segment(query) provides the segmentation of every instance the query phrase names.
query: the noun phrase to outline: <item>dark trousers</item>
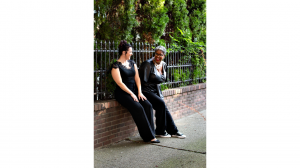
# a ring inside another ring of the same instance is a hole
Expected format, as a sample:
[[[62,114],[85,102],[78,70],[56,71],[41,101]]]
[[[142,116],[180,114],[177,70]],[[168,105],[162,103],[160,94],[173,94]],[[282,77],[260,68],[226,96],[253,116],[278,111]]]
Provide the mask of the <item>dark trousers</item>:
[[[173,135],[177,133],[178,131],[178,130],[168,109],[163,99],[156,94],[157,93],[147,92],[143,92],[144,95],[151,104],[156,111],[155,115],[156,119],[156,131],[155,129],[156,135],[160,135],[164,134],[165,131],[170,134]]]
[[[155,133],[153,117],[153,110],[152,106],[150,102],[146,100],[144,101],[140,100],[139,102],[134,101],[132,97],[128,94],[124,92],[120,92],[115,94],[115,97],[118,102],[123,106],[128,109],[128,110],[131,114],[135,123],[136,123],[139,133],[142,139],[146,142],[147,142],[155,138]]]

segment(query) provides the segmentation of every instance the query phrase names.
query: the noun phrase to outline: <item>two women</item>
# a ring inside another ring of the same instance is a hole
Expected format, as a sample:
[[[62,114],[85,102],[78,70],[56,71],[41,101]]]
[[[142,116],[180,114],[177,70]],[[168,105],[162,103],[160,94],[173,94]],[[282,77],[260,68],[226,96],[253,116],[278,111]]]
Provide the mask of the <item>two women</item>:
[[[160,143],[160,141],[155,138],[155,135],[161,137],[172,137],[185,138],[186,136],[179,132],[172,118],[172,117],[165,104],[158,84],[164,82],[166,79],[166,74],[167,66],[163,61],[166,51],[164,47],[160,46],[155,49],[155,57],[142,63],[139,73],[137,67],[134,61],[130,59],[132,52],[132,47],[124,40],[122,40],[119,46],[119,53],[120,57],[112,66],[111,73],[113,78],[117,85],[115,91],[115,98],[120,104],[129,110],[136,124],[141,137],[145,142]],[[154,129],[153,112],[153,107],[156,111],[156,130]],[[139,75],[140,73],[141,79],[140,81]],[[142,89],[141,86],[141,80],[142,82]]]

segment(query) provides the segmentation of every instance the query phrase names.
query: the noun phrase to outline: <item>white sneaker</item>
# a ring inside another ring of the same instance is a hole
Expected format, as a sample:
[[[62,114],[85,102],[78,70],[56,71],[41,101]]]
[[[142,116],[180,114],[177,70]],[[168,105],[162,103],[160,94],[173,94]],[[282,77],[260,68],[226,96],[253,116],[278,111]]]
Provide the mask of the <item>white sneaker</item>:
[[[156,135],[156,137],[169,138],[171,137],[171,135],[165,132],[163,135]]]
[[[187,136],[179,132],[178,132],[174,135],[171,136],[174,137],[175,137],[183,139]]]

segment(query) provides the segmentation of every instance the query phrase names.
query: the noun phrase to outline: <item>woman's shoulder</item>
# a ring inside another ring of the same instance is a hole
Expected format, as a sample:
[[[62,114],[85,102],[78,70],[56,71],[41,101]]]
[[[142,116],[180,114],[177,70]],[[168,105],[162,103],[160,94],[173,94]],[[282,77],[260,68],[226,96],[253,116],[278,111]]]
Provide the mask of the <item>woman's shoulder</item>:
[[[139,65],[142,67],[148,66],[146,67],[151,66],[151,64],[152,60],[151,62],[152,59],[148,59],[150,60],[147,60],[141,63],[143,64]]]
[[[116,61],[112,64],[112,68],[117,69],[115,68],[119,68],[120,64],[120,62]]]

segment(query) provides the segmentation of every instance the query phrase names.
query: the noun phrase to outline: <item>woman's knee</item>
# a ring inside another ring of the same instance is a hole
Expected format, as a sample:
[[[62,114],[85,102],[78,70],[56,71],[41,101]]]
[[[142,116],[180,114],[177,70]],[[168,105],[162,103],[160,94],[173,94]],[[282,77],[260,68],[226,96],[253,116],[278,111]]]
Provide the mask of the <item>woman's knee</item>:
[[[156,100],[153,104],[154,107],[164,108],[166,106],[164,101],[161,99],[160,98],[156,99]]]
[[[144,101],[143,104],[144,108],[150,109],[153,108],[151,103],[148,101]]]

